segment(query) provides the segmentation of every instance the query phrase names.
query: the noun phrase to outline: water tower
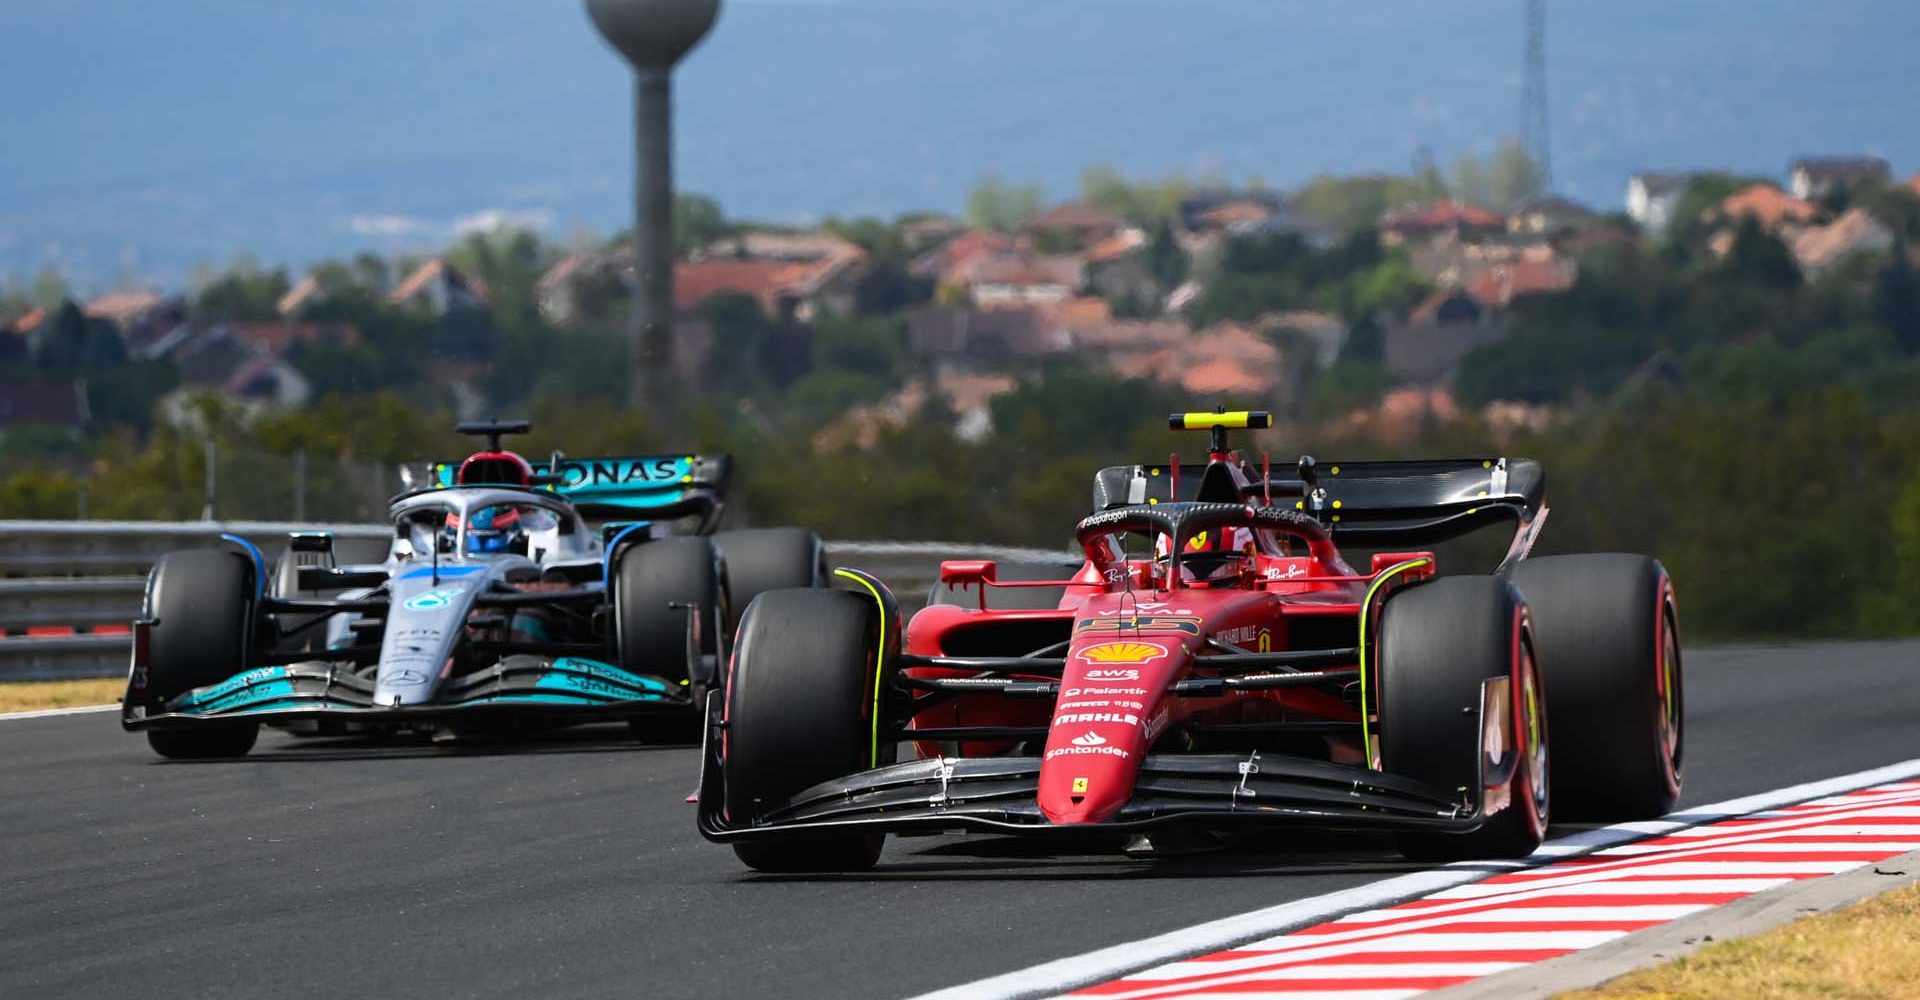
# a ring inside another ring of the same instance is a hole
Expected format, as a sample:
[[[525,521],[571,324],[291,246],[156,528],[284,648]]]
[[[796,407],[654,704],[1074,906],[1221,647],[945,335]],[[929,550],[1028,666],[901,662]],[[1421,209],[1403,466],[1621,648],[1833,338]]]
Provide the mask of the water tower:
[[[635,70],[635,246],[638,283],[632,317],[634,362],[629,398],[663,414],[671,388],[673,293],[671,72],[678,61],[708,33],[717,16],[720,0],[586,0],[587,11],[600,32]]]

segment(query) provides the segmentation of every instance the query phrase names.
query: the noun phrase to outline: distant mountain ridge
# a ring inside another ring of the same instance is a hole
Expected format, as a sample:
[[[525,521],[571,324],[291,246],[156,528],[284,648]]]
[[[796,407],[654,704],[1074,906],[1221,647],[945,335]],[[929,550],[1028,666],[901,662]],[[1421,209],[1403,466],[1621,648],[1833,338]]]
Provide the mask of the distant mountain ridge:
[[[19,281],[50,262],[87,287],[181,279],[196,262],[223,263],[239,250],[296,266],[365,246],[388,251],[446,241],[457,228],[505,220],[540,225],[558,237],[581,225],[606,233],[626,224],[630,163],[627,79],[572,0],[465,0],[456,19],[443,4],[331,0],[327,4],[10,0],[0,10],[12,84],[0,89],[8,155],[0,158],[0,281]],[[1291,186],[1319,173],[1403,170],[1423,144],[1442,162],[1516,131],[1521,21],[1518,0],[1373,0],[1362,8],[1329,0],[841,0],[830,2],[727,0],[719,28],[679,74],[681,186],[716,196],[736,215],[791,220],[926,208],[958,212],[969,186],[986,173],[1042,182],[1053,197],[1069,197],[1087,164],[1154,176],[1176,170]],[[1612,208],[1633,170],[1712,166],[1779,176],[1790,158],[1809,153],[1880,153],[1903,175],[1920,170],[1920,138],[1910,122],[1920,91],[1908,54],[1914,21],[1910,3],[1616,0],[1613,4],[1552,5],[1549,42],[1556,168],[1563,192]]]

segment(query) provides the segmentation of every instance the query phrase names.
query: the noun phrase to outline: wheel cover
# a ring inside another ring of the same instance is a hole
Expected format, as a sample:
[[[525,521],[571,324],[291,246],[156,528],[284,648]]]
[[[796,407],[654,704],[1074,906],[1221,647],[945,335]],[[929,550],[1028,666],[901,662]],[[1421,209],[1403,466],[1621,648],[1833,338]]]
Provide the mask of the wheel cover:
[[[1657,716],[1657,736],[1668,780],[1677,785],[1680,768],[1684,720],[1682,695],[1680,685],[1680,653],[1675,632],[1663,609],[1657,668],[1657,692],[1661,702]]]
[[[1521,692],[1516,705],[1520,718],[1520,729],[1526,741],[1525,755],[1522,761],[1523,778],[1536,815],[1543,825],[1549,813],[1549,792],[1548,741],[1545,730],[1545,713],[1541,711],[1537,669],[1531,649],[1523,645],[1521,651]]]

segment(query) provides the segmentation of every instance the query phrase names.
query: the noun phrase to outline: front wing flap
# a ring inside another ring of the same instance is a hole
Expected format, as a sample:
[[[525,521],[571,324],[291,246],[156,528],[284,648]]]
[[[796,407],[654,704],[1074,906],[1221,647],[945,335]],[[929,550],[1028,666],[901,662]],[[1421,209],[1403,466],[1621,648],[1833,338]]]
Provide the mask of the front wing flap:
[[[665,710],[685,710],[695,704],[685,686],[659,678],[635,674],[599,661],[575,657],[548,658],[516,656],[481,670],[445,681],[434,702],[420,705],[377,707],[373,702],[374,680],[331,663],[312,661],[251,669],[221,682],[184,692],[152,711],[131,702],[123,707],[122,722],[129,729],[243,717],[263,722],[334,718],[366,724],[426,722],[474,714],[507,712],[568,717],[623,717]]]
[[[1158,754],[1145,757],[1130,800],[1114,817],[1098,825],[1053,825],[1042,814],[1036,800],[1041,760],[1030,757],[932,758],[896,764],[822,783],[743,821],[722,814],[718,760],[710,756],[701,794],[700,830],[709,839],[724,841],[810,828],[861,827],[898,831],[968,830],[1027,834],[1136,829],[1179,824],[1224,826],[1248,823],[1327,829],[1443,829],[1466,833],[1483,821],[1467,791],[1451,793],[1408,778],[1358,767],[1256,752],[1248,754]]]

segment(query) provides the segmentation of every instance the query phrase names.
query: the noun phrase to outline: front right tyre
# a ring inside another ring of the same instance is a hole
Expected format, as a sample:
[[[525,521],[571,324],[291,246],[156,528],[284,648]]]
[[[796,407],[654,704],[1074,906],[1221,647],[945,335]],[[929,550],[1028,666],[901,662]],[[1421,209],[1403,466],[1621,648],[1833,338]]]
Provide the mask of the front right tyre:
[[[1479,829],[1467,834],[1417,831],[1397,837],[1402,854],[1417,861],[1519,858],[1531,854],[1543,840],[1549,818],[1547,712],[1530,637],[1527,606],[1512,584],[1495,577],[1463,576],[1439,579],[1392,593],[1382,606],[1378,644],[1380,748],[1384,769],[1457,794],[1475,791],[1490,814]],[[1481,789],[1483,689],[1488,681],[1507,678],[1514,771],[1505,788]]]
[[[767,591],[751,604],[742,620],[727,684],[722,752],[725,808],[730,825],[743,826],[816,784],[869,769],[875,764],[874,673],[876,668],[878,610],[874,602],[844,590],[811,589]],[[744,865],[761,872],[800,873],[868,870],[878,861],[884,840],[882,833],[797,831],[734,841],[733,848]]]
[[[186,550],[163,555],[149,577],[145,615],[155,623],[149,628],[148,705],[159,706],[187,691],[225,680],[247,669],[248,643],[254,616],[252,563],[236,553],[223,550]],[[170,759],[204,759],[243,756],[254,746],[259,732],[257,722],[220,720],[145,730],[151,749]]]

